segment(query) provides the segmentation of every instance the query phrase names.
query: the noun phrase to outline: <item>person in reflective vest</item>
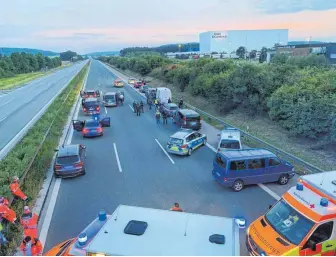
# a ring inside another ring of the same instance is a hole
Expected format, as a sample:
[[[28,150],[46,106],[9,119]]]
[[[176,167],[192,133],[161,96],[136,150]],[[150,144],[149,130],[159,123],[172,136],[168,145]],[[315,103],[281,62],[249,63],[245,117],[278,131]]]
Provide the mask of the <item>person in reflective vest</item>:
[[[28,206],[25,206],[24,208],[24,212],[21,218],[20,222],[24,230],[24,236],[30,236],[33,238],[37,238],[38,236],[38,227],[37,229],[38,221],[38,215],[35,215],[37,214],[31,212]]]
[[[7,199],[1,196],[0,197],[0,218],[3,218],[14,224],[15,223],[17,219],[16,214],[14,210],[10,209],[8,205],[9,203]]]
[[[29,236],[26,236],[23,240],[20,246],[20,250],[21,250],[24,256],[41,256],[42,254],[43,248],[42,244],[38,238],[33,238]]]
[[[3,227],[1,223],[0,224],[0,246],[4,244],[7,244],[8,242],[6,238],[5,237],[2,232],[3,232]]]
[[[28,197],[24,194],[20,188],[19,182],[19,178],[16,176],[14,176],[12,181],[9,187],[10,187],[10,190],[14,197],[17,197],[23,200],[24,201],[26,201]]]
[[[169,210],[174,211],[183,212],[183,211],[180,207],[178,203],[174,203],[174,207]]]

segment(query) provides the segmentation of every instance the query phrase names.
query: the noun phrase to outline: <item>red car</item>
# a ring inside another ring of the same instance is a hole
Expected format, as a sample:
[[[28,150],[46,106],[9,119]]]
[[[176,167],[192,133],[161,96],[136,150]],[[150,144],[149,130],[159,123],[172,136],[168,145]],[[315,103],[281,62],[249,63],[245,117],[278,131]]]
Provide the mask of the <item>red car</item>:
[[[143,82],[141,81],[136,81],[134,84],[134,88],[135,88],[139,89],[143,84]]]

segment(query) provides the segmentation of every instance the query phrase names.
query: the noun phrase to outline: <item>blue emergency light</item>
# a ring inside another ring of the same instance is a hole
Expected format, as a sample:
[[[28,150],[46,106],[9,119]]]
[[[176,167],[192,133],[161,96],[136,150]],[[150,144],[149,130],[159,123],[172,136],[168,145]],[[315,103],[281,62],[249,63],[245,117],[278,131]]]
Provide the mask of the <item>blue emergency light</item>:
[[[302,191],[303,191],[303,184],[301,183],[297,183],[296,188],[297,190]]]
[[[86,233],[82,233],[78,236],[78,240],[77,240],[80,246],[84,246],[86,243],[88,239]]]
[[[237,218],[235,219],[236,225],[240,228],[245,228],[246,226],[246,220],[243,218]]]
[[[328,202],[329,202],[327,198],[321,198],[320,203],[321,206],[323,207],[327,207],[328,206]]]
[[[103,210],[101,210],[98,214],[99,221],[105,221],[107,217],[107,215],[105,211]]]
[[[93,114],[92,117],[94,120],[98,121],[100,117],[100,114]]]

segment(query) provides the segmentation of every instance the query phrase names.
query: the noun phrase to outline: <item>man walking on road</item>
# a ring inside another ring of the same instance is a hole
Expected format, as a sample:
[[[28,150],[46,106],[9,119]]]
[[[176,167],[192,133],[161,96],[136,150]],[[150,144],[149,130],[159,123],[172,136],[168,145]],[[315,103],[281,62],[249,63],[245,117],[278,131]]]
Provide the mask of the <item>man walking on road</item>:
[[[137,104],[134,100],[133,105],[133,110],[135,114],[136,112],[136,110]]]
[[[151,111],[153,103],[153,102],[151,98],[149,98],[148,101],[149,108]]]
[[[137,116],[140,116],[141,110],[140,104],[138,103],[136,103],[136,112]]]
[[[160,125],[160,121],[161,115],[159,111],[157,110],[155,114],[155,118],[156,118],[157,125]]]
[[[140,110],[143,114],[144,112],[144,107],[142,99],[140,102]]]
[[[162,114],[163,124],[167,124],[167,116],[166,112],[163,111]]]

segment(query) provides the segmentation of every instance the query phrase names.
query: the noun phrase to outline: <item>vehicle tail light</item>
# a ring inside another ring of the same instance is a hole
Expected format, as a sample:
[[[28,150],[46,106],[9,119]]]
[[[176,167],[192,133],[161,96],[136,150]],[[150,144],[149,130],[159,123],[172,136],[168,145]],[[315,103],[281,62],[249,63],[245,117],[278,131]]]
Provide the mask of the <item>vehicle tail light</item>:
[[[184,125],[188,124],[187,123],[186,117],[184,117]]]
[[[97,105],[96,110],[99,111],[100,109],[99,105],[98,107]]]
[[[83,129],[83,134],[85,134],[89,132],[89,130],[87,129]]]
[[[88,110],[85,108],[83,108],[83,111],[86,112]]]
[[[74,166],[79,168],[83,166],[83,162],[81,161],[77,163],[74,165]]]
[[[100,133],[101,132],[104,130],[100,127],[95,130]]]
[[[223,178],[223,181],[226,182],[227,182],[227,178]]]
[[[187,148],[188,145],[186,144],[184,145],[182,145],[181,148]]]
[[[62,166],[60,165],[55,165],[54,168],[56,170],[58,170],[62,168]]]

